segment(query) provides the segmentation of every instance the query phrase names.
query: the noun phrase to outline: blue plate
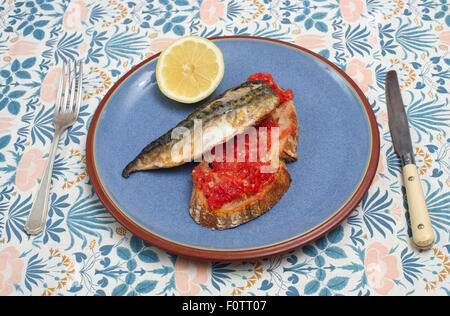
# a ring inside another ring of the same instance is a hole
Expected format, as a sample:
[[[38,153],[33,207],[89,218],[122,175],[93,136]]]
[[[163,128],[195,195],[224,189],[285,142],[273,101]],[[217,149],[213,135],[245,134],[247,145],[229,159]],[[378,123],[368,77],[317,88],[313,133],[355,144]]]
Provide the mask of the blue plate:
[[[198,258],[221,260],[239,260],[270,256],[294,249],[320,237],[338,225],[359,203],[368,189],[375,173],[379,154],[379,142],[377,125],[371,108],[363,94],[356,85],[345,73],[323,58],[301,47],[269,39],[246,37],[228,37],[212,39],[224,54],[225,76],[213,96],[243,82],[254,72],[270,72],[280,87],[292,89],[300,123],[298,161],[287,165],[293,181],[289,190],[270,211],[256,219],[238,227],[222,231],[213,231],[194,222],[189,213],[189,204],[192,187],[191,172],[195,165],[191,163],[175,168],[135,173],[127,180],[121,176],[122,170],[147,144],[167,131],[194,111],[197,105],[180,104],[165,97],[158,88],[155,77],[157,55],[144,61],[131,70],[114,85],[102,101],[93,118],[89,131],[87,146],[88,168],[92,183],[100,199],[113,216],[132,232],[148,242],[174,253]]]

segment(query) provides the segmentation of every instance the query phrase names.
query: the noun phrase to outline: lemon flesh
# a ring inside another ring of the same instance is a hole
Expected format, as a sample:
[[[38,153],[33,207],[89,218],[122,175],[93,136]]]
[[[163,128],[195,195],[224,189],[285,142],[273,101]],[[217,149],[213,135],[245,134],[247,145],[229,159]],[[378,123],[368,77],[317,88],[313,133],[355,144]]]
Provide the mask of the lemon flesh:
[[[212,41],[196,36],[186,36],[175,41],[161,53],[158,59],[156,70],[156,77],[159,88],[168,98],[184,103],[194,103],[202,100],[209,96],[217,87],[223,78],[224,72],[224,66],[223,57],[221,51]]]

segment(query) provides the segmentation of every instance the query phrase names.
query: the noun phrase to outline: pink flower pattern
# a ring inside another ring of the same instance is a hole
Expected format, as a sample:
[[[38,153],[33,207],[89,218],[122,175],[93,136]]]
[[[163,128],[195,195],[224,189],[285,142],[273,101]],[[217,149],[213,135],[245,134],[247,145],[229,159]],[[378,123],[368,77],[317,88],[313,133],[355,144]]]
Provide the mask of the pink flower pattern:
[[[445,45],[450,46],[450,31],[446,31],[442,32],[439,36],[441,43],[443,43]]]
[[[198,295],[201,291],[201,285],[205,285],[208,280],[208,262],[195,261],[181,257],[178,257],[176,262],[175,269],[175,282],[177,290],[181,295],[188,296],[193,296]]]
[[[13,294],[15,284],[19,284],[22,280],[22,275],[25,265],[23,261],[19,259],[20,253],[15,247],[10,246],[0,250],[0,296],[7,296]]]
[[[59,81],[61,76],[61,67],[55,67],[48,72],[43,81],[41,87],[40,95],[40,99],[44,102],[51,103],[55,101],[56,99],[59,85]]]
[[[367,67],[363,61],[357,59],[353,59],[348,63],[347,67],[346,72],[358,85],[363,92],[368,92],[369,88],[373,83],[373,76],[372,71]]]
[[[223,1],[215,0],[204,0],[201,5],[200,10],[200,15],[202,22],[206,24],[207,25],[213,25],[219,22],[220,18],[224,16],[225,9],[225,5],[221,2]]]
[[[36,185],[40,179],[44,171],[46,161],[42,158],[44,154],[40,150],[36,148],[30,148],[23,156],[18,165],[16,175],[16,184],[19,189],[23,191],[28,191]]]
[[[366,251],[365,264],[365,270],[369,284],[375,292],[381,295],[387,295],[393,288],[395,284],[393,281],[399,277],[398,260],[395,255],[390,255],[388,248],[379,242],[370,244]]]
[[[0,117],[0,135],[4,134],[8,134],[11,133],[12,129],[14,126],[13,121],[14,123],[14,118],[10,117]]]
[[[298,45],[312,50],[319,49],[326,47],[327,43],[327,42],[324,35],[301,35],[297,37],[296,36],[295,43]]]
[[[67,30],[75,30],[79,28],[82,22],[85,22],[88,18],[89,13],[89,9],[87,8],[85,3],[81,0],[71,1],[64,14],[63,21],[64,28]]]
[[[40,44],[39,42],[27,40],[20,40],[10,46],[9,50],[9,54],[12,56],[22,56],[35,55],[38,53]]]
[[[364,5],[362,0],[340,0],[339,4],[340,8],[340,11],[344,20],[348,22],[355,22],[359,20],[361,16],[361,15],[364,11]]]
[[[153,40],[150,45],[150,50],[156,53],[162,51],[172,43],[175,39],[176,38],[159,38],[154,40]]]

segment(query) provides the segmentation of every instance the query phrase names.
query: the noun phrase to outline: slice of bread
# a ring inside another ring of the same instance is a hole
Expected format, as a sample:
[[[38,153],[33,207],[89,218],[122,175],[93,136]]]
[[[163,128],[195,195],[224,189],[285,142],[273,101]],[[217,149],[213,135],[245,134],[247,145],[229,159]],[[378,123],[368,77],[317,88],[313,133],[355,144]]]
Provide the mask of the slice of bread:
[[[190,214],[197,223],[208,228],[221,230],[235,227],[245,223],[263,214],[269,210],[275,205],[288,189],[290,185],[291,178],[284,162],[280,162],[280,167],[275,175],[275,180],[270,184],[266,186],[259,193],[248,196],[243,196],[236,200],[225,204],[220,209],[210,209],[207,202],[205,195],[194,186],[191,198],[190,207]],[[201,164],[201,168],[209,168],[208,163],[204,161]]]
[[[214,209],[210,208],[205,194],[194,185],[191,197],[190,206],[190,214],[196,223],[209,228],[221,230],[232,228],[245,223],[263,214],[272,208],[281,198],[289,188],[292,179],[284,162],[292,162],[297,160],[297,153],[296,153],[299,134],[299,127],[296,110],[292,100],[282,104],[260,123],[262,127],[266,124],[274,124],[280,127],[279,147],[280,157],[280,164],[272,182],[264,187],[258,193],[249,195],[245,194],[234,200]],[[207,172],[211,171],[211,167],[205,159],[197,167]]]
[[[296,111],[295,104],[291,101],[287,101],[282,104],[275,109],[269,116],[270,120],[277,122],[280,128],[280,142],[279,146],[280,150],[280,158],[286,162],[295,162],[298,158],[297,152],[299,133],[299,128],[298,117]]]

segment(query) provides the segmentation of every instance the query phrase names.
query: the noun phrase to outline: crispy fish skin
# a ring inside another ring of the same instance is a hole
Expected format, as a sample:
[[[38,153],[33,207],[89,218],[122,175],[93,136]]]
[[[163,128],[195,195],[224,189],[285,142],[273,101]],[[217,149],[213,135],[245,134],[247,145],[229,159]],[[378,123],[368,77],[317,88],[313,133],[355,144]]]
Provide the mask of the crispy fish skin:
[[[183,128],[188,130],[191,136],[195,134],[194,127],[195,120],[201,120],[203,132],[202,147],[202,152],[198,152],[198,148],[194,148],[195,140],[191,142],[190,160],[193,160],[203,153],[243,132],[248,128],[254,125],[260,120],[267,115],[279,105],[279,98],[270,85],[263,81],[249,81],[226,91],[209,102],[201,106],[173,128],[160,137],[150,143],[141,151],[139,155],[124,168],[122,175],[124,178],[128,178],[130,174],[135,172],[154,169],[175,167],[183,164],[186,160],[181,161],[174,159],[171,154],[174,146],[180,145],[180,139],[172,139],[172,132],[177,128]],[[221,130],[220,137],[212,131]]]

